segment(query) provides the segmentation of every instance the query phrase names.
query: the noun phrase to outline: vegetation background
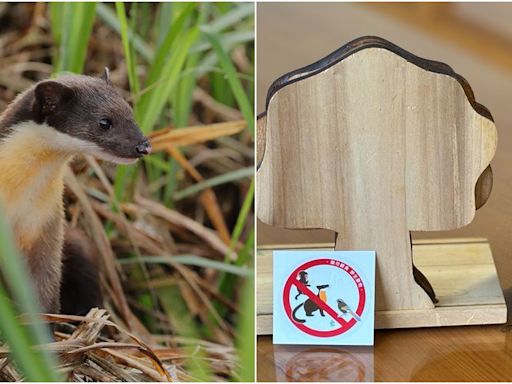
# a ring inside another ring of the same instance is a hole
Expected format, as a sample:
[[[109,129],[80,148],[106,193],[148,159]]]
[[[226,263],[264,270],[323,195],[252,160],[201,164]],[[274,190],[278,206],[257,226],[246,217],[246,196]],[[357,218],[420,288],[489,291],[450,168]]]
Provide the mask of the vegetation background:
[[[66,213],[70,226],[85,229],[97,251],[105,309],[93,310],[85,317],[44,315],[45,322],[60,323],[53,340],[42,325],[23,265],[12,245],[6,224],[0,214],[0,265],[5,282],[0,285],[0,328],[5,344],[0,349],[0,379],[39,381],[59,380],[130,381],[157,380],[254,381],[253,193],[254,77],[254,5],[250,3],[1,3],[0,11],[0,111],[19,93],[38,81],[65,72],[99,75],[109,66],[111,80],[133,106],[137,122],[151,140],[155,152],[133,166],[113,166],[88,157],[75,160],[66,177]],[[14,297],[16,308],[8,299]]]

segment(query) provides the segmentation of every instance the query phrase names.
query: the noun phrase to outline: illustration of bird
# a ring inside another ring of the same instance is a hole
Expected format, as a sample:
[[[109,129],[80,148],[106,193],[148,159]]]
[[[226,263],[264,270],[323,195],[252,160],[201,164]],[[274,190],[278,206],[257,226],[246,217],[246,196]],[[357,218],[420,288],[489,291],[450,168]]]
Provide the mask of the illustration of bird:
[[[338,317],[343,317],[341,316],[347,313],[348,313],[358,321],[362,320],[361,319],[358,315],[354,313],[350,307],[341,299],[337,299],[338,308],[342,313],[343,314],[339,314]]]

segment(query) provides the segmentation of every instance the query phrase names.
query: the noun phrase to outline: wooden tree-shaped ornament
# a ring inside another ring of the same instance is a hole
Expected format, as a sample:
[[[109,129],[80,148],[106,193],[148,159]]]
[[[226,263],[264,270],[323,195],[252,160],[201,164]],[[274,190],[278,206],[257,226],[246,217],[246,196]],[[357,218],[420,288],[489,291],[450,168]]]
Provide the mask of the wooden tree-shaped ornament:
[[[347,44],[327,57],[311,65],[288,74],[275,81],[268,92],[266,113],[259,118],[260,133],[258,149],[259,163],[257,182],[258,218],[267,224],[293,229],[323,228],[336,231],[335,249],[374,249],[377,253],[376,309],[390,311],[434,308],[435,295],[426,278],[413,267],[410,231],[435,231],[459,228],[471,222],[477,209],[488,197],[493,180],[489,165],[496,149],[497,132],[489,111],[476,102],[468,83],[447,65],[419,58],[380,38],[364,37]]]

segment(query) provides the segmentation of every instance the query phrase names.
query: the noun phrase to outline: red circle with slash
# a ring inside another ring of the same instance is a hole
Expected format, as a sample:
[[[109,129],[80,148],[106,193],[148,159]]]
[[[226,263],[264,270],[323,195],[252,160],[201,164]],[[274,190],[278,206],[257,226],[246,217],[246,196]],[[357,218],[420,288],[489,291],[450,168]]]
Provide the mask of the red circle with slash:
[[[331,266],[339,269],[350,276],[354,282],[358,290],[359,298],[359,303],[355,313],[361,317],[365,306],[366,298],[366,291],[362,280],[359,274],[351,267],[344,262],[333,259],[318,259],[307,262],[301,265],[291,273],[285,284],[283,292],[283,302],[285,311],[291,322],[299,329],[305,333],[313,336],[322,337],[330,337],[337,336],[351,329],[356,323],[356,319],[353,318],[347,321],[340,317],[338,317],[338,313],[326,303],[324,302],[307,287],[298,281],[297,277],[300,271],[306,270],[313,267],[323,265]],[[290,294],[292,286],[295,286],[318,306],[338,323],[340,326],[332,330],[325,331],[313,329],[302,323],[297,322],[293,319],[292,310],[290,303]]]

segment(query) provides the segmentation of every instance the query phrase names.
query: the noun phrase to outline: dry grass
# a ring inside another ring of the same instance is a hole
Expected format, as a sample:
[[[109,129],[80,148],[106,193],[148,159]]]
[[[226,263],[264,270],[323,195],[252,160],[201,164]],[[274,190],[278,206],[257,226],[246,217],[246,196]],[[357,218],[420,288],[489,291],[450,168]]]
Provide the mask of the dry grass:
[[[94,308],[85,316],[55,315],[42,315],[45,321],[59,325],[60,330],[55,332],[56,341],[39,347],[56,353],[60,364],[56,369],[70,381],[126,381],[130,382],[149,381],[184,381],[192,379],[181,366],[187,357],[182,354],[180,349],[174,346],[187,341],[174,336],[161,336],[157,338],[158,345],[153,347],[111,321],[106,310]],[[220,378],[231,375],[234,371],[233,350],[225,346],[209,342],[202,342],[200,347],[207,351],[207,357],[216,369],[215,374]],[[19,374],[8,357],[8,349],[4,346],[0,351],[0,380],[5,381],[20,381],[24,378]]]

